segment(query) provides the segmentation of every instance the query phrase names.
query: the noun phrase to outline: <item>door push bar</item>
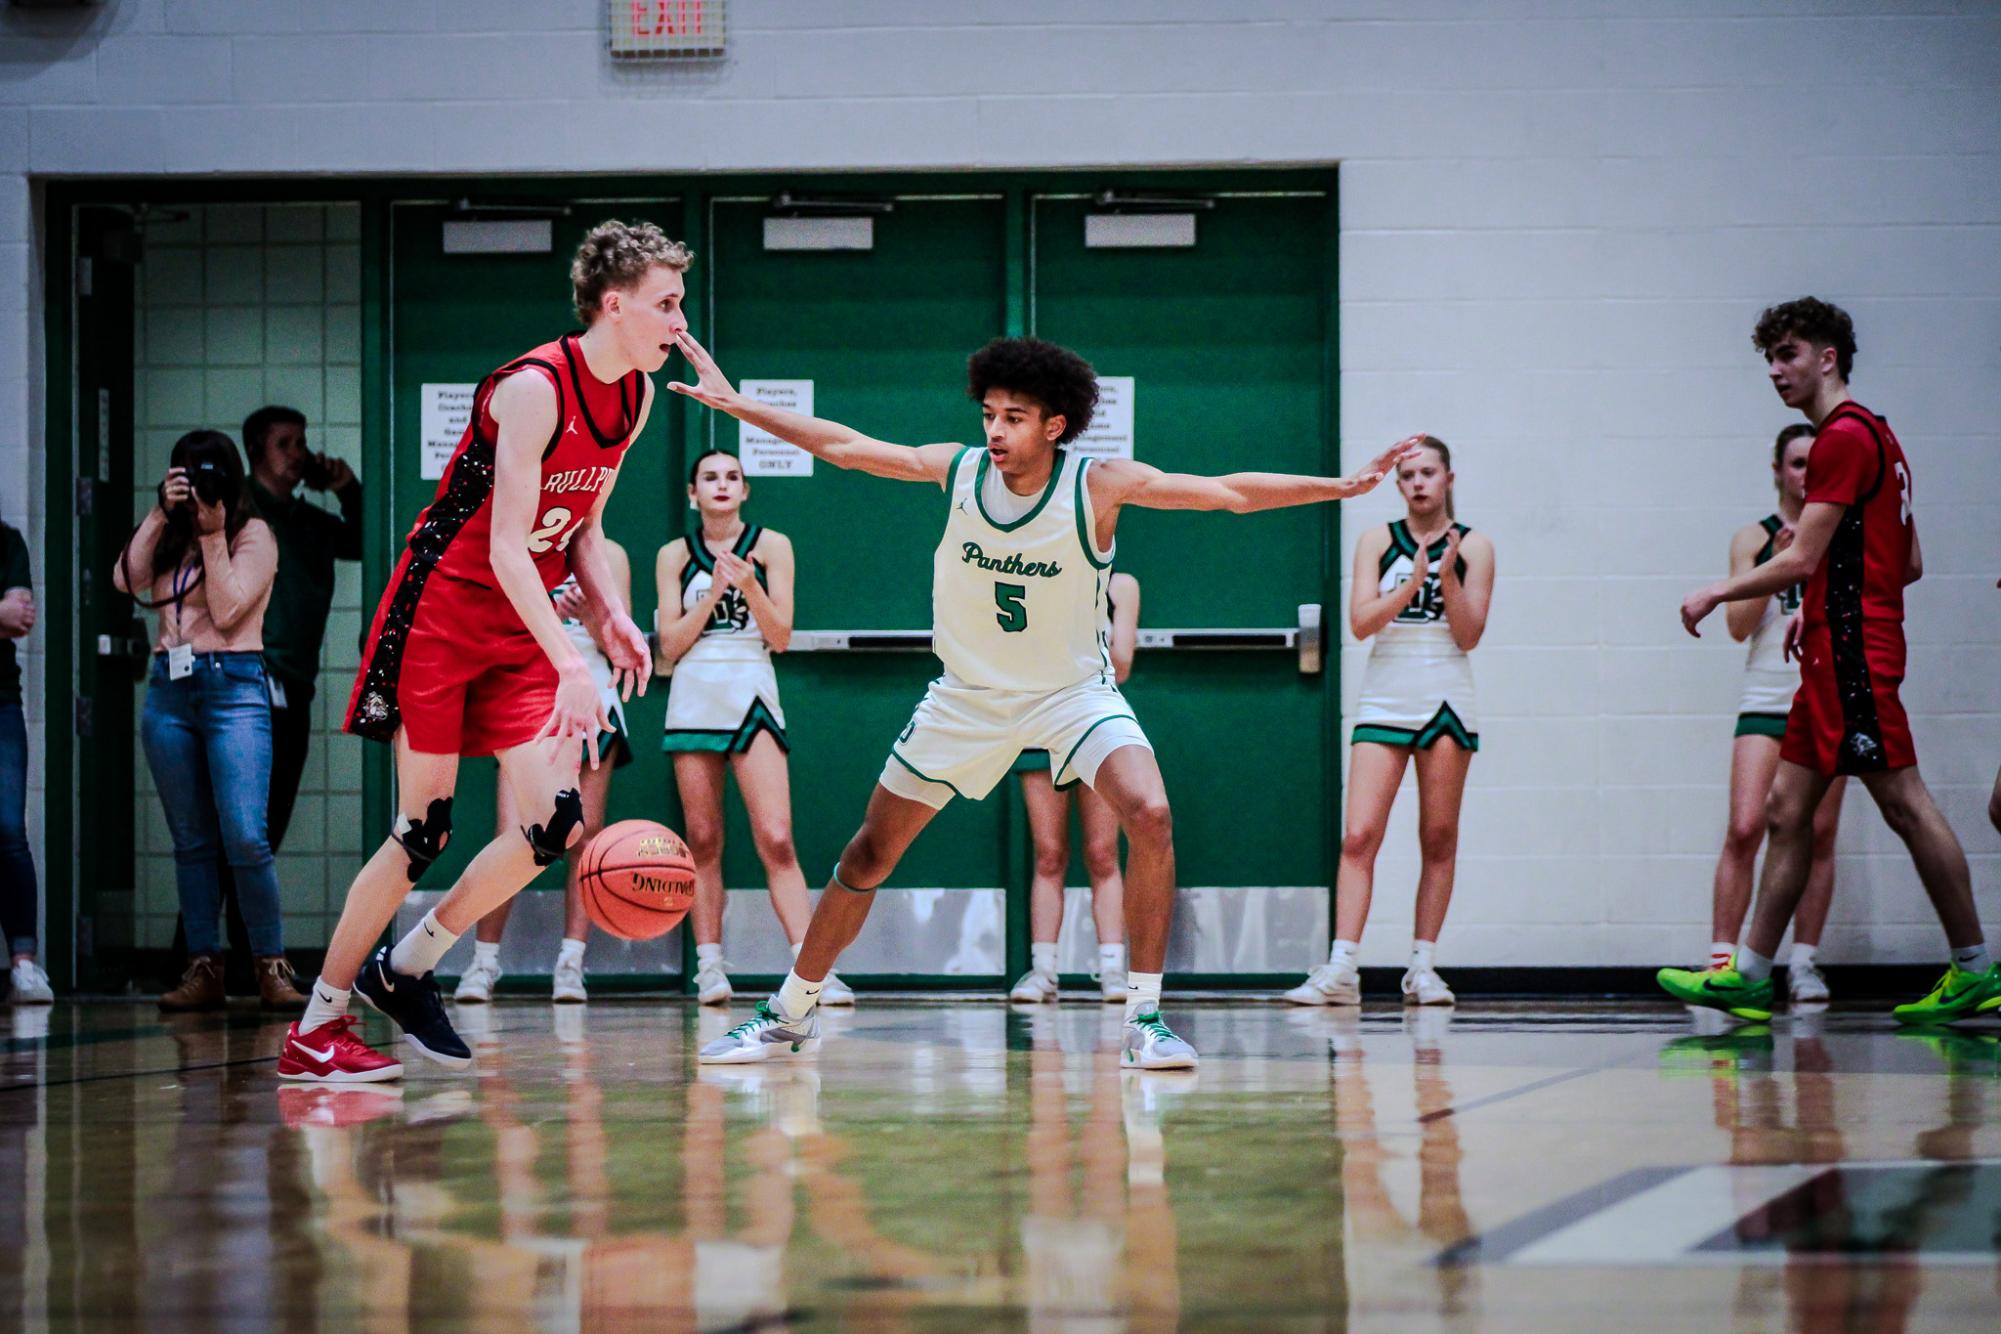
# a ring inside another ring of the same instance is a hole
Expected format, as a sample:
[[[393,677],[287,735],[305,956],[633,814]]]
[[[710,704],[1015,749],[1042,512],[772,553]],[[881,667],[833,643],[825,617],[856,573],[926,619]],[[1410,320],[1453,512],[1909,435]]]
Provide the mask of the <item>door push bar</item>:
[[[1180,651],[1253,650],[1294,650],[1301,674],[1317,674],[1324,670],[1323,609],[1320,604],[1300,604],[1296,626],[1280,628],[1223,628],[1139,629],[1135,643],[1139,649]],[[793,633],[789,651],[825,653],[931,651],[933,638],[928,631],[866,630],[800,630]]]

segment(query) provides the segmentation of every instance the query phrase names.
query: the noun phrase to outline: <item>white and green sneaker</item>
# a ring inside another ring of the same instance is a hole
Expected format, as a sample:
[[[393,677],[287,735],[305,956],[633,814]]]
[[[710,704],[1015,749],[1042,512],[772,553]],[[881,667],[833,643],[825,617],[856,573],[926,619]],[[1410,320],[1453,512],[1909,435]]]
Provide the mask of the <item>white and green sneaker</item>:
[[[700,1064],[739,1064],[814,1053],[820,1044],[817,1006],[802,1019],[792,1020],[780,1015],[771,998],[759,1002],[751,1019],[732,1028],[722,1037],[703,1046],[698,1057]]]
[[[1167,1026],[1156,1009],[1136,1015],[1125,1024],[1121,1063],[1124,1068],[1155,1070],[1162,1069],[1194,1069],[1198,1064],[1199,1059],[1193,1047],[1177,1035]]]

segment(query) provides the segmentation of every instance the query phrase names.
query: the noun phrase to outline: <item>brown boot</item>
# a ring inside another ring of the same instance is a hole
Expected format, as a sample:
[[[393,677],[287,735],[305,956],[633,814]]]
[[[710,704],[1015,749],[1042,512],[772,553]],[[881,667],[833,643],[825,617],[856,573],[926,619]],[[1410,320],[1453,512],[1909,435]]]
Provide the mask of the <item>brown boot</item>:
[[[307,997],[296,988],[296,975],[284,955],[258,957],[256,963],[261,1006],[265,1010],[288,1011],[302,1010],[307,1004]]]
[[[221,955],[196,955],[191,958],[180,985],[159,997],[159,1009],[170,1011],[193,1011],[219,1009],[225,1005],[225,996]]]

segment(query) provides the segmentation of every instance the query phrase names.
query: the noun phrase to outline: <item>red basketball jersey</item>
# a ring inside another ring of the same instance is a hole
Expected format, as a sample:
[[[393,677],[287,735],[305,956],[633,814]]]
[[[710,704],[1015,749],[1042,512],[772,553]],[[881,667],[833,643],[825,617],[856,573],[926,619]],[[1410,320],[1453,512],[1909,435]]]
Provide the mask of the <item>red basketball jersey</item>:
[[[541,373],[554,385],[558,399],[558,423],[543,453],[535,521],[526,542],[546,588],[552,590],[569,575],[568,546],[618,469],[645,400],[646,378],[637,370],[612,384],[594,377],[578,345],[579,335],[570,334],[534,349],[490,373],[477,387],[470,422],[444,473],[433,501],[419,516],[407,539],[412,559],[454,579],[497,590],[489,553],[498,425],[490,413],[491,396],[501,380],[516,373]]]
[[[1887,422],[1852,401],[1841,404],[1820,425],[1808,459],[1806,501],[1841,504],[1847,507],[1826,553],[1808,581],[1804,603],[1805,627],[1858,631],[1865,622],[1875,629],[1901,625],[1904,613],[1904,589],[1912,546],[1912,480],[1905,454]]]

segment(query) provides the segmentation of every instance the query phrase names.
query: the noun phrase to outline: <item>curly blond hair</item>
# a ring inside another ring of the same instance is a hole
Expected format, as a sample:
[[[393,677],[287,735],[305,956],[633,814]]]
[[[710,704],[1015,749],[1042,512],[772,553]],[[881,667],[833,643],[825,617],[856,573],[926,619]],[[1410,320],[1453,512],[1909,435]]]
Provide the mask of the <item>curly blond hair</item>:
[[[602,297],[607,290],[628,288],[638,283],[652,266],[660,265],[684,273],[693,262],[693,252],[683,243],[669,239],[658,226],[648,223],[629,224],[613,218],[594,226],[580,244],[570,269],[576,315],[585,325],[592,323],[600,312]]]

